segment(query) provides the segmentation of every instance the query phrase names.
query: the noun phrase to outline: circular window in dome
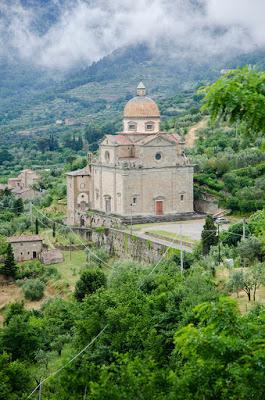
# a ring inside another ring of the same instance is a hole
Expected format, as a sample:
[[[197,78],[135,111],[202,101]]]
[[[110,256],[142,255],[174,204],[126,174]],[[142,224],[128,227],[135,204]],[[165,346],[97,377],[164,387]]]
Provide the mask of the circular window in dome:
[[[159,152],[158,151],[155,155],[155,159],[158,161],[160,161],[162,158],[162,154]]]
[[[108,164],[110,160],[110,155],[109,151],[106,151],[105,154],[105,160]]]

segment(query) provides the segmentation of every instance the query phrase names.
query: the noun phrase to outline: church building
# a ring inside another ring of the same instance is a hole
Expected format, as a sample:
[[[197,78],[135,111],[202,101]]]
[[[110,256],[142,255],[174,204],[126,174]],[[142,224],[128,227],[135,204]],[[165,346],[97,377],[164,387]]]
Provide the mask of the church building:
[[[136,223],[152,221],[172,221],[193,213],[193,167],[185,155],[184,150],[185,142],[177,133],[160,132],[160,112],[156,102],[146,95],[146,89],[142,82],[137,86],[137,96],[128,101],[124,108],[123,119],[123,131],[114,135],[106,135],[100,143],[97,159],[90,154],[87,167],[81,170],[71,172],[67,174],[67,189],[68,221],[69,225],[86,226],[91,220],[91,216],[100,223],[100,221],[117,221],[127,223],[132,220]]]

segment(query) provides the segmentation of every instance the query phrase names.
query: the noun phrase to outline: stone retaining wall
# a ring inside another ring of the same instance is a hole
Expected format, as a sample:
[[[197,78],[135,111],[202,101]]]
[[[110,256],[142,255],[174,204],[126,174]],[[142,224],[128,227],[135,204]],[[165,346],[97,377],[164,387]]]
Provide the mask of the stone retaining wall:
[[[77,227],[72,229],[86,240],[94,242],[98,247],[102,247],[111,253],[121,257],[127,257],[147,263],[155,263],[159,261],[169,246],[167,246],[152,240],[145,239],[120,230],[109,228],[94,229],[92,230],[88,228],[79,228]]]

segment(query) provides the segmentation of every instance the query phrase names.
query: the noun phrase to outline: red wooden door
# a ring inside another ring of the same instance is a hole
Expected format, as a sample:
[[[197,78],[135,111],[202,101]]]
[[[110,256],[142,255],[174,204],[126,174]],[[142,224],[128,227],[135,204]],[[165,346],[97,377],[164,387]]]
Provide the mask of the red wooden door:
[[[163,215],[163,202],[162,200],[158,200],[157,202],[156,200],[156,215]]]

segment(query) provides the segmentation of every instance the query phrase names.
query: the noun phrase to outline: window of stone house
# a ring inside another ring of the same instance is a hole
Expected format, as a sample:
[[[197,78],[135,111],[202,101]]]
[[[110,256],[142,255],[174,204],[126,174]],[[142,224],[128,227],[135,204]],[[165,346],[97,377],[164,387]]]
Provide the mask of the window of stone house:
[[[180,196],[180,200],[183,201],[184,201],[184,194],[181,194]]]
[[[95,191],[96,199],[97,201],[99,198],[99,191],[97,190]]]
[[[132,204],[135,205],[136,205],[137,201],[137,197],[135,195],[132,200]]]

